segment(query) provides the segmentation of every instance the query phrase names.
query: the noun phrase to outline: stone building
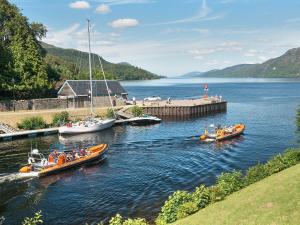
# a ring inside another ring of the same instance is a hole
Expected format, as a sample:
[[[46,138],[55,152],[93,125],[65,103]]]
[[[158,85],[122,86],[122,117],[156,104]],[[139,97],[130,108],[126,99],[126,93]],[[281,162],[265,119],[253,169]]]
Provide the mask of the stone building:
[[[68,102],[72,103],[73,107],[77,108],[88,107],[90,104],[90,80],[66,80],[58,92],[58,98],[63,99],[68,99]],[[104,80],[92,80],[93,96],[93,101],[94,105],[99,107],[104,106],[109,106],[110,104],[108,96],[108,91],[112,97],[114,105],[117,105],[118,101],[122,101],[126,100],[128,95],[125,89],[121,85],[118,81],[111,80],[107,81],[108,90],[107,92],[106,84]]]

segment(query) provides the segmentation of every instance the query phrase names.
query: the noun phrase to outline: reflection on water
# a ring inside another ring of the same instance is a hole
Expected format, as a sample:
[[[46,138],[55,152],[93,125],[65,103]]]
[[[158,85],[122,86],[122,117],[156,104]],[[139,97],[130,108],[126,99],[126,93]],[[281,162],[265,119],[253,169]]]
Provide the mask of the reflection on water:
[[[45,224],[74,224],[95,223],[101,221],[106,221],[117,213],[121,213],[124,217],[145,217],[153,221],[163,203],[171,193],[178,189],[191,190],[201,183],[209,185],[214,183],[217,175],[224,171],[229,171],[234,169],[243,170],[259,162],[264,162],[277,153],[282,152],[285,148],[296,145],[299,140],[296,132],[295,117],[297,107],[300,101],[300,83],[274,82],[248,83],[217,83],[210,84],[210,92],[224,96],[229,102],[227,112],[206,117],[175,120],[166,119],[160,124],[142,127],[128,126],[117,126],[99,133],[85,134],[73,136],[61,136],[55,135],[0,143],[0,215],[4,215],[7,224],[19,224],[23,217],[32,215],[34,211],[42,210]],[[43,154],[48,155],[52,148],[71,149],[95,145],[102,142],[109,143],[109,148],[106,160],[100,163],[72,169],[59,174],[40,179],[36,178],[20,178],[16,173],[21,166],[27,162],[27,155],[31,148],[31,143],[37,143],[40,150]],[[182,98],[201,95],[202,89],[201,85],[188,83],[182,80],[169,86],[160,86],[153,84],[148,86],[130,85],[126,88],[132,96],[146,96],[159,95],[163,97]],[[214,143],[200,143],[199,136],[205,127],[212,123],[228,125],[240,122],[247,124],[245,134],[235,139]]]

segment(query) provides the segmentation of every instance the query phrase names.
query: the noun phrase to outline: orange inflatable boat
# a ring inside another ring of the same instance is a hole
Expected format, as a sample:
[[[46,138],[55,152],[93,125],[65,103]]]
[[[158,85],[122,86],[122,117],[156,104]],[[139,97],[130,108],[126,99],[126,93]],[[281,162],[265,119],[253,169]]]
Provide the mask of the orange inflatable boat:
[[[235,125],[227,127],[219,127],[215,129],[213,133],[209,133],[208,130],[205,130],[205,133],[200,136],[200,140],[203,141],[207,142],[220,141],[226,140],[240,135],[243,134],[243,133],[245,129],[245,125],[243,124],[235,124]]]
[[[65,152],[59,152],[55,151],[50,154],[47,160],[37,149],[33,149],[28,155],[28,164],[19,170],[20,173],[37,173],[38,177],[46,176],[52,174],[84,164],[94,161],[102,159],[104,155],[108,148],[108,144],[99,144],[101,145],[94,146],[86,149],[82,149],[78,152],[73,151]]]

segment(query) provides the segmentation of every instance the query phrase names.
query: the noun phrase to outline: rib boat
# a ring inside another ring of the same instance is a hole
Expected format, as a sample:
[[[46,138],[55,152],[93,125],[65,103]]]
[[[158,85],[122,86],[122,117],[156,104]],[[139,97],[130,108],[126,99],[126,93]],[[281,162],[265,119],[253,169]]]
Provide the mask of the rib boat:
[[[85,164],[95,161],[103,159],[106,152],[108,148],[108,144],[102,144],[85,149],[81,149],[80,151],[76,151],[60,152],[54,151],[49,155],[47,160],[43,154],[38,151],[38,149],[33,149],[28,155],[28,164],[22,167],[18,172],[25,174],[34,174],[41,177],[61,172],[61,171],[65,170]]]
[[[243,133],[245,129],[245,125],[241,123],[240,124],[236,124],[228,127],[219,127],[215,128],[214,132],[210,133],[206,128],[205,133],[200,136],[200,140],[206,142],[211,142],[227,140],[238,136],[242,134],[244,134]]]

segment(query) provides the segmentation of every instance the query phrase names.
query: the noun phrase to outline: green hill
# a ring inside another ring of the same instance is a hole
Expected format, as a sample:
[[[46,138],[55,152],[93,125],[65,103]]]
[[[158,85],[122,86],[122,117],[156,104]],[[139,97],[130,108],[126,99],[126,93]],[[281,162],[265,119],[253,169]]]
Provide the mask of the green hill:
[[[230,67],[221,70],[217,70],[209,71],[201,75],[207,77],[252,77],[257,78],[255,77],[270,78],[300,78],[300,48],[295,48],[288,51],[281,56],[267,61],[261,64],[243,64]]]
[[[55,76],[60,76],[60,80],[67,79],[84,79],[88,78],[88,67],[89,69],[88,53],[73,49],[65,49],[57,47],[42,42],[42,46],[46,51],[46,56],[45,60],[52,70]],[[143,80],[158,79],[162,77],[137,67],[133,66],[128,63],[116,63],[118,64],[111,63],[105,60],[101,57],[103,68],[107,76],[107,79],[130,80]],[[98,55],[92,53],[93,74],[96,79],[103,79],[100,64],[98,59]]]
[[[213,204],[186,218],[175,222],[176,225],[229,225],[250,225],[259,224],[294,225],[299,224],[300,218],[300,171],[300,164],[298,164],[253,184],[248,187],[230,195],[226,200]]]

